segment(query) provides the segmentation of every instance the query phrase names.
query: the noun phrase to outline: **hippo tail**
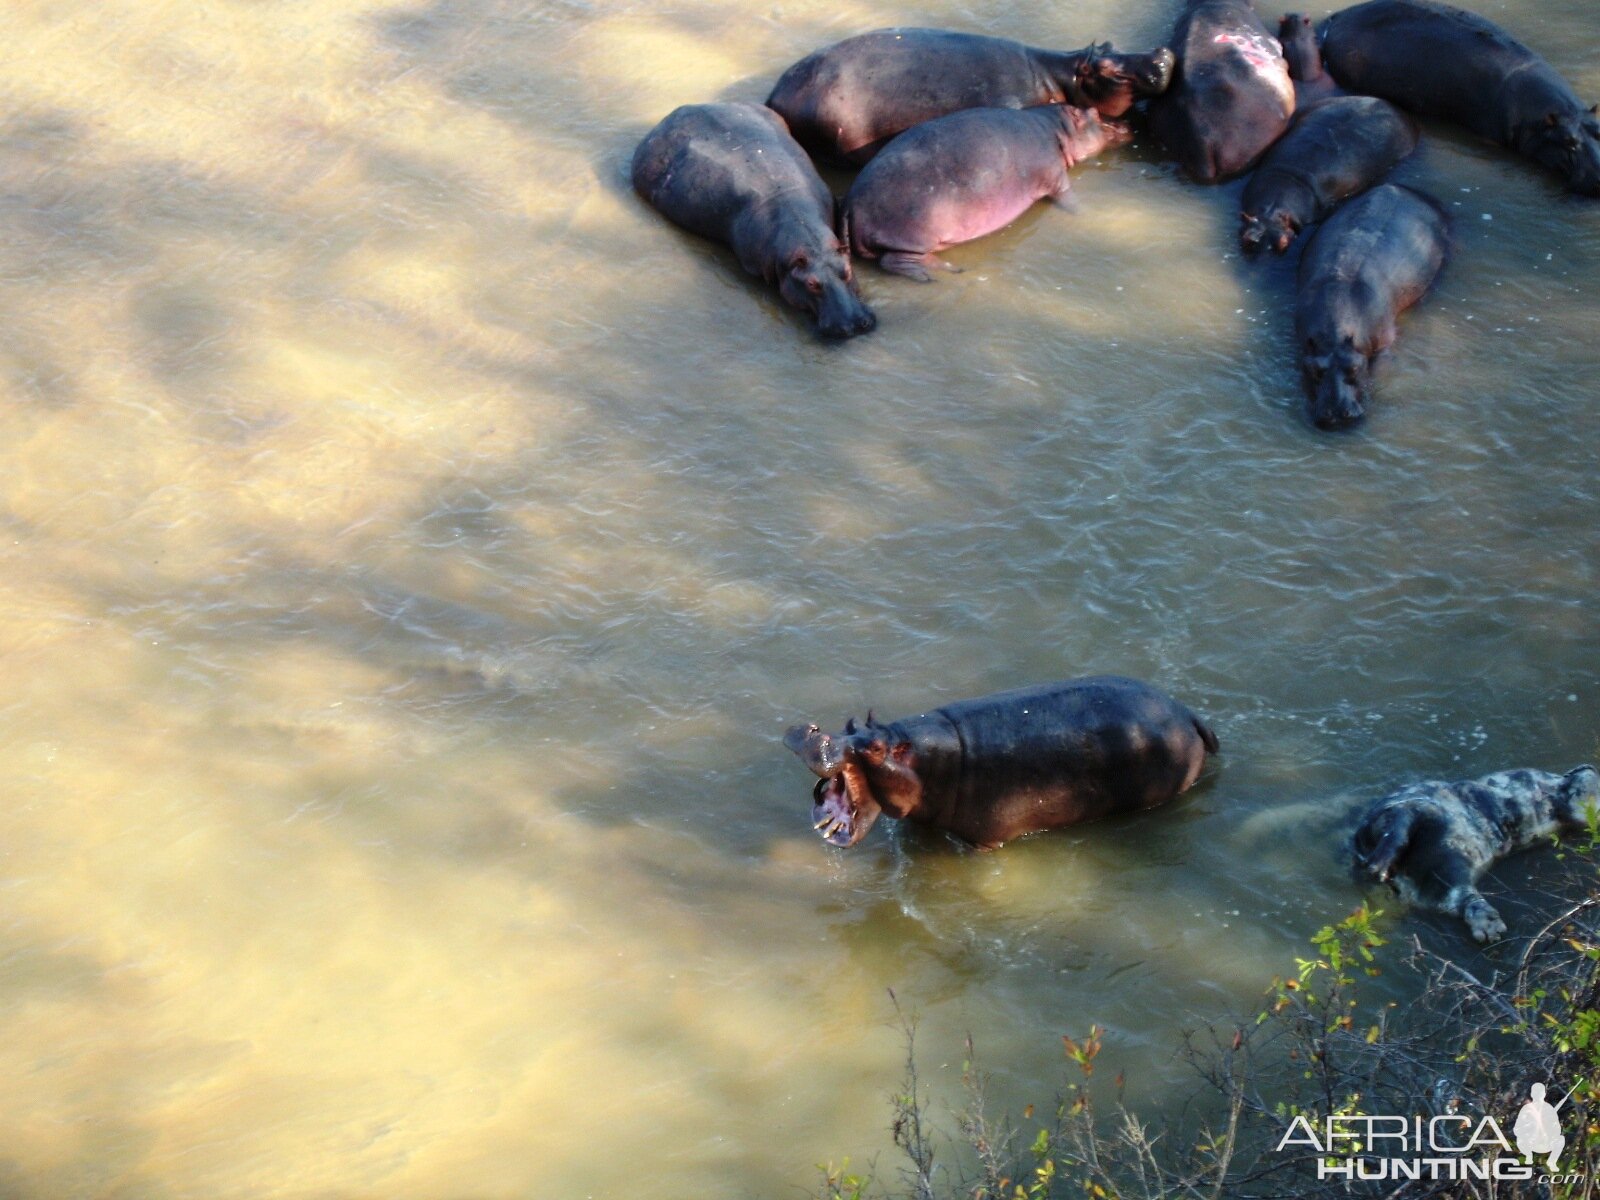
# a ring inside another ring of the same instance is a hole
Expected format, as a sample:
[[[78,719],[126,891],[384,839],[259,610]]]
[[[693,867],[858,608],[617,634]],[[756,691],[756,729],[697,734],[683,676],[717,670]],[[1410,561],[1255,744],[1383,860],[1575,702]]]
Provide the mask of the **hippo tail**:
[[[1220,743],[1214,731],[1201,718],[1191,715],[1193,724],[1208,754],[1215,755],[1220,751]]]

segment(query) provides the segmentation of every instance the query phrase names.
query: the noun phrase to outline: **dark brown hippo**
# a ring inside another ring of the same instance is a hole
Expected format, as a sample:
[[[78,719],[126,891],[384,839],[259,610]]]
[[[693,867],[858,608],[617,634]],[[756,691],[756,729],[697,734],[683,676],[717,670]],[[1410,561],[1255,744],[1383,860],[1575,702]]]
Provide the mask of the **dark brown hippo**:
[[[1124,124],[1100,117],[1095,111],[1059,104],[1020,109],[994,108],[967,109],[921,124],[897,136],[858,175],[843,202],[842,226],[853,254],[879,260],[884,269],[928,282],[930,265],[950,269],[935,252],[1003,228],[1040,198],[1064,198],[1070,190],[1069,168],[1109,146],[1125,144],[1133,136]]]
[[[953,703],[924,714],[888,724],[847,722],[842,734],[828,735],[815,725],[792,727],[784,741],[820,779],[814,790],[813,821],[825,840],[839,847],[858,843],[881,813],[933,826],[986,849],[1032,832],[1165,804],[1192,785],[1218,742],[1211,729],[1186,706],[1146,684],[1116,676],[1098,676],[995,694],[984,698]]]
[[[1009,39],[924,28],[890,28],[863,34],[816,52],[794,64],[781,76],[766,103],[787,120],[797,140],[816,154],[859,165],[868,161],[889,139],[912,126],[963,109],[979,107],[1018,108],[1055,103],[1094,108],[1108,118],[1122,116],[1138,98],[1164,92],[1172,76],[1174,56],[1162,48],[1147,54],[1122,54],[1101,43],[1071,53],[1034,48]]]
[[[731,247],[745,270],[777,286],[784,301],[812,317],[823,337],[842,338],[871,331],[877,321],[857,292],[849,257],[834,228],[835,199],[777,114],[762,106],[740,103],[681,106],[662,121],[638,146],[632,160],[632,184],[643,198],[679,226]]]
[[[1266,246],[1281,255],[1304,226],[1324,219],[1343,202],[1377,184],[1399,162],[1415,149],[1418,135],[1414,121],[1385,101],[1372,97],[1345,96],[1322,101],[1296,115],[1287,132],[1268,151],[1247,184],[1241,203],[1241,246],[1248,255]]]
[[[1279,43],[1268,32],[1249,0],[1190,0],[1176,26],[1172,42],[1180,61],[1171,88],[1149,106],[1152,128],[1170,152],[1196,182],[1214,183],[1247,170],[1283,132],[1295,109],[1295,93]]]
[[[1430,0],[1373,0],[1333,14],[1321,27],[1322,51],[1327,68],[1338,81],[1352,91],[1379,96],[1420,115],[1448,120],[1561,174],[1573,192],[1600,197],[1600,121],[1548,62],[1488,19]]]
[[[1322,430],[1350,426],[1362,418],[1369,400],[1371,361],[1394,343],[1396,314],[1416,303],[1428,289],[1443,263],[1447,251],[1448,221],[1434,200],[1406,188],[1385,183],[1343,206],[1319,228],[1304,252],[1299,268],[1295,321],[1311,421]]]
[[[1297,110],[1321,100],[1344,94],[1343,90],[1324,69],[1320,47],[1312,20],[1307,14],[1290,13],[1281,18],[1278,37],[1295,91]]]

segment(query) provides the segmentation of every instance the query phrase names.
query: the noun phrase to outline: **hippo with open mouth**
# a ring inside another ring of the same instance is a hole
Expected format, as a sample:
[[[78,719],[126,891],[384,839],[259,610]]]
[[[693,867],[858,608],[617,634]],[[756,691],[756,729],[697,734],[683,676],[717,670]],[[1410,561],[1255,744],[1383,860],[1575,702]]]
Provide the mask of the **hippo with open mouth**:
[[[815,827],[829,844],[848,848],[861,840],[881,814],[928,824],[986,850],[1027,833],[1162,805],[1192,786],[1219,742],[1209,726],[1183,704],[1142,682],[1115,676],[1096,676],[993,694],[887,724],[847,722],[841,734],[826,734],[816,725],[790,727],[783,740],[818,777],[812,813]]]

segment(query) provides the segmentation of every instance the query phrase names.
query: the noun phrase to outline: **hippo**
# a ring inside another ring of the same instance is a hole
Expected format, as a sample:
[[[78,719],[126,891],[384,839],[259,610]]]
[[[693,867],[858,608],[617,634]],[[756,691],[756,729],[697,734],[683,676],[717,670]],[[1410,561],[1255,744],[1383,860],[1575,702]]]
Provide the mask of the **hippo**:
[[[1281,19],[1278,36],[1295,92],[1297,110],[1321,100],[1345,94],[1343,90],[1324,69],[1321,50],[1311,17],[1302,13],[1288,13]]]
[[[1070,190],[1069,168],[1108,147],[1125,144],[1133,137],[1126,125],[1101,117],[1093,110],[1064,105],[1046,105],[1022,109],[970,108],[921,124],[899,135],[861,171],[844,199],[841,226],[854,255],[877,260],[884,269],[928,283],[930,265],[952,270],[934,252],[1003,228],[1040,198],[1064,199]]]
[[[814,790],[813,823],[825,841],[842,848],[858,844],[881,814],[932,826],[986,850],[1029,833],[1121,813],[1136,812],[1166,803],[1195,783],[1208,754],[1218,753],[1218,740],[1208,725],[1181,703],[1145,683],[1116,676],[1094,676],[1004,692],[955,703],[903,720],[881,725],[869,714],[864,727],[848,720],[841,734],[827,735],[816,725],[790,727],[783,740],[819,778]]]
[[[1362,418],[1369,399],[1371,362],[1394,342],[1396,314],[1417,302],[1428,289],[1444,262],[1449,224],[1435,201],[1407,188],[1385,183],[1343,206],[1319,228],[1302,256],[1298,274],[1295,325],[1301,352],[1302,374],[1312,421],[1319,428],[1331,430],[1353,425]]]
[[[835,199],[778,115],[769,109],[744,102],[682,106],[664,118],[638,146],[632,160],[632,182],[641,196],[670,220],[692,232],[732,247],[743,269],[777,286],[783,301],[809,315],[823,337],[845,338],[875,329],[876,317],[859,297],[848,255],[835,230]]]
[[[1479,136],[1502,145],[1562,176],[1572,192],[1600,197],[1600,122],[1594,107],[1585,107],[1566,81],[1544,59],[1486,18],[1431,0],[1373,0],[1333,14],[1320,28],[1324,60],[1329,72],[1350,90],[1378,96],[1420,115],[1452,121]]]
[[[1195,181],[1213,184],[1248,169],[1282,133],[1295,110],[1295,92],[1279,43],[1267,31],[1249,0],[1190,0],[1176,25],[1173,40],[1180,61],[1169,91],[1150,103],[1151,128]]]
[[[1418,137],[1415,123],[1392,105],[1378,98],[1346,96],[1325,100],[1297,113],[1284,136],[1270,148],[1246,186],[1241,203],[1241,246],[1248,255],[1267,245],[1276,253],[1283,253],[1305,225],[1327,218],[1341,203],[1375,185],[1401,160],[1414,150]]]
[[[766,103],[786,119],[799,142],[817,155],[862,166],[898,132],[958,110],[977,107],[1019,108],[1054,103],[1094,108],[1106,117],[1122,117],[1137,99],[1166,90],[1176,61],[1171,51],[1163,48],[1144,54],[1121,54],[1105,42],[1069,53],[1035,48],[1008,39],[927,28],[889,28],[860,35],[820,50],[794,64],[781,76]]]
[[[1505,922],[1476,888],[1476,882],[1495,860],[1561,831],[1581,831],[1600,819],[1600,771],[1584,764],[1563,775],[1529,769],[1500,772],[1471,781],[1414,783],[1372,804],[1363,813],[1350,845],[1353,872],[1360,881],[1389,884],[1408,903],[1461,918],[1479,943],[1494,941],[1507,932]]]

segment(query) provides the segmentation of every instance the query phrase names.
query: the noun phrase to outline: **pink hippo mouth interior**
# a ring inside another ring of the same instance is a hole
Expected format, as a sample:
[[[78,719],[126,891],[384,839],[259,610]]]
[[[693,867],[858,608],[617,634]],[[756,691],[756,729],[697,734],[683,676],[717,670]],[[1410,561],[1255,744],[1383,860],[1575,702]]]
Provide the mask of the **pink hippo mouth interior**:
[[[838,774],[818,781],[813,794],[814,801],[812,812],[814,826],[825,841],[834,846],[849,847],[860,841],[875,822],[881,810],[870,797],[861,795],[865,790],[865,784],[855,778],[857,771],[848,766]]]

